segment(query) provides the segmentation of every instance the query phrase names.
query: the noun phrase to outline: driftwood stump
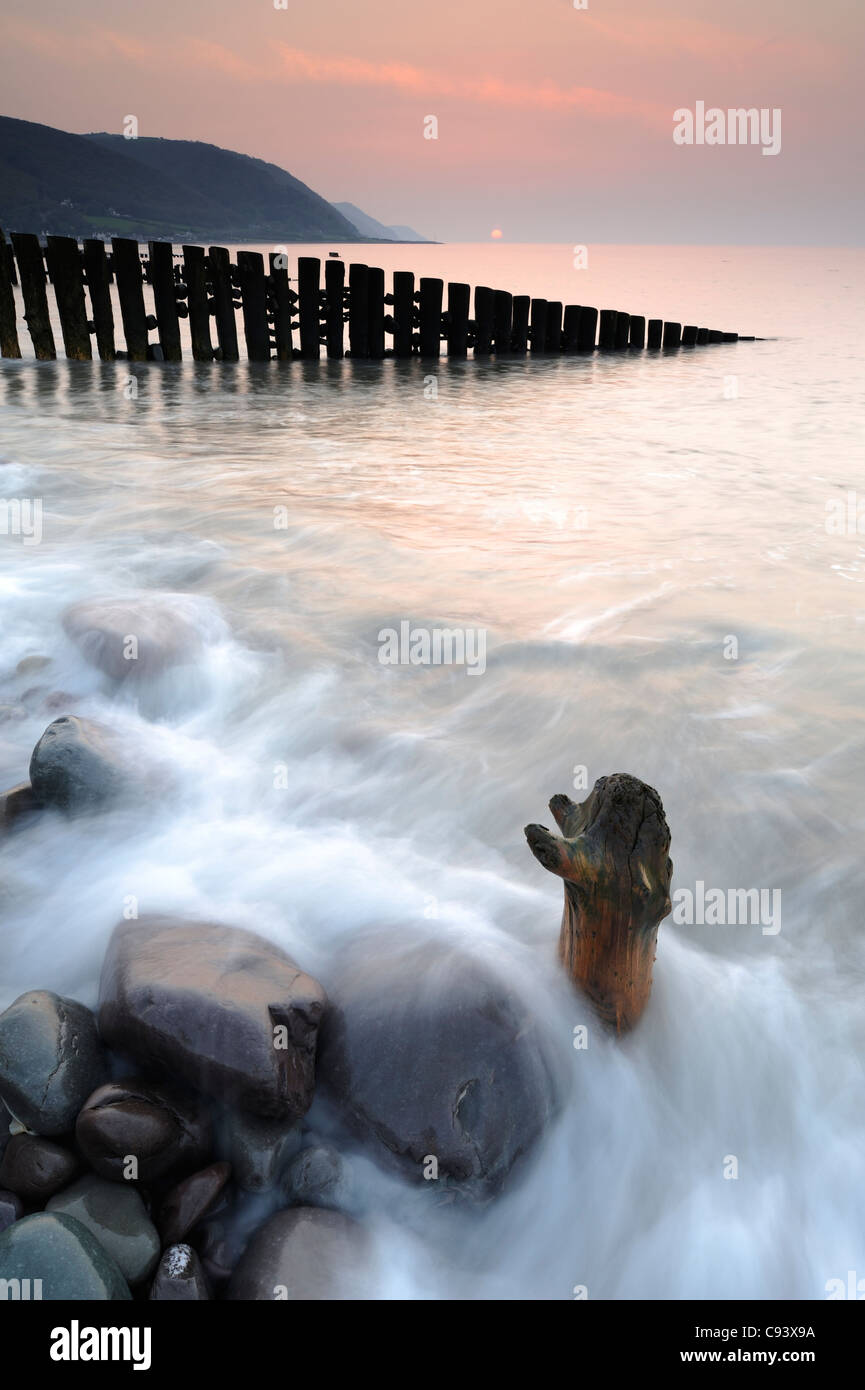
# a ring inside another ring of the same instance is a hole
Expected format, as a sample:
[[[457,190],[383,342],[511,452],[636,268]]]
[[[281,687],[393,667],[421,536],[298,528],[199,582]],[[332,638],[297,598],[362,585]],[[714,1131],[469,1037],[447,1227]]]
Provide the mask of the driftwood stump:
[[[627,773],[599,778],[587,800],[578,805],[564,795],[554,796],[548,806],[562,834],[559,838],[540,825],[527,825],[525,832],[530,848],[541,864],[564,880],[564,907],[559,948],[561,962],[575,983],[585,991],[601,1016],[621,1034],[635,1025],[649,1000],[659,922],[671,911],[669,891],[673,866],[668,854],[671,839],[658,792]]]

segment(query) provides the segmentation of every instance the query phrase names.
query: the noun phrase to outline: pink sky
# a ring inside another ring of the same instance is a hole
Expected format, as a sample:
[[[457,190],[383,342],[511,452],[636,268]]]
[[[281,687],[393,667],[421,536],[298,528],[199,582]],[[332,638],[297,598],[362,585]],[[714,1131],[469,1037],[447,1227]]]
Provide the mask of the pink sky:
[[[738,241],[858,243],[862,242],[864,4],[855,0],[592,0],[580,11],[568,0],[363,0],[291,0],[279,11],[272,0],[97,0],[1,0],[3,41],[0,111],[77,132],[121,130],[125,115],[138,116],[140,134],[208,141],[279,163],[332,201],[350,200],[384,222],[410,223],[429,236],[450,240],[484,240],[496,226],[513,241]],[[775,159],[752,147],[680,147],[672,141],[673,111],[703,100],[707,106],[782,108],[783,149]],[[437,116],[439,139],[423,139],[424,117]]]

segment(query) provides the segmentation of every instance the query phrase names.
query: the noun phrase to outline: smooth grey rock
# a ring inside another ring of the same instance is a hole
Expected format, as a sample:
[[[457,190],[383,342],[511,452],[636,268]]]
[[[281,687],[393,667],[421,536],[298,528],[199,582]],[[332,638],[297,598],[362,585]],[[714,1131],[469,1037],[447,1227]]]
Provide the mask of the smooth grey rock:
[[[231,1279],[226,1296],[230,1300],[340,1301],[370,1298],[373,1285],[372,1248],[367,1234],[362,1227],[343,1214],[314,1207],[295,1207],[273,1215],[256,1233],[240,1260]]]
[[[133,1286],[143,1281],[151,1274],[159,1259],[161,1244],[156,1228],[148,1216],[141,1197],[136,1189],[129,1184],[111,1182],[95,1175],[86,1175],[47,1202],[46,1210],[74,1218],[87,1228],[114,1261],[128,1283]]]
[[[37,803],[29,782],[23,782],[0,794],[0,833],[11,831],[16,828],[29,816],[36,814],[41,809]]]
[[[149,1298],[154,1301],[200,1301],[209,1300],[211,1296],[207,1280],[196,1252],[188,1244],[176,1243],[165,1250],[150,1289]]]
[[[41,1298],[46,1301],[131,1300],[131,1293],[118,1267],[87,1228],[75,1219],[57,1213],[39,1212],[16,1222],[0,1235],[0,1280],[30,1280],[32,1298],[32,1281],[41,1280]]]
[[[560,1107],[556,1061],[527,1009],[487,966],[463,952],[437,942],[378,932],[355,940],[341,955],[330,985],[332,1004],[321,1038],[317,1079],[335,1100],[346,1123],[363,1140],[371,1156],[421,1181],[428,1158],[437,1159],[438,1177],[455,1180],[471,1197],[486,1198],[497,1193],[516,1161],[530,1151]]]
[[[24,1205],[19,1195],[7,1190],[0,1190],[0,1234],[23,1216]]]
[[[270,1120],[238,1111],[231,1111],[224,1114],[221,1127],[221,1151],[231,1162],[235,1184],[243,1190],[250,1192],[267,1192],[275,1187],[291,1159],[298,1151],[302,1142],[300,1126],[286,1121]]]
[[[78,1002],[41,989],[20,995],[0,1016],[0,1095],[13,1115],[35,1134],[58,1135],[72,1130],[76,1116],[90,1093],[106,1078],[108,1066],[92,1012]]]
[[[125,1182],[130,1176],[129,1158],[137,1160],[133,1180],[152,1182],[173,1171],[190,1171],[201,1165],[209,1155],[212,1137],[211,1123],[206,1108],[199,1099],[171,1085],[150,1083],[132,1077],[106,1083],[90,1095],[79,1113],[76,1125],[76,1138],[82,1152],[92,1168],[104,1178]]]
[[[202,638],[193,621],[193,606],[188,597],[181,595],[158,597],[144,595],[133,599],[106,598],[79,602],[67,609],[62,620],[65,631],[91,664],[115,680],[151,676],[172,667],[194,663],[201,652]]]
[[[0,1164],[0,1185],[19,1195],[31,1204],[41,1204],[70,1183],[79,1171],[81,1166],[75,1155],[51,1140],[26,1133],[19,1133],[10,1139]]]
[[[183,1240],[188,1233],[211,1209],[220,1197],[231,1175],[231,1164],[220,1162],[198,1171],[176,1185],[164,1198],[159,1211],[158,1226],[163,1245],[175,1245]]]
[[[30,763],[30,779],[36,803],[70,812],[92,810],[111,803],[132,792],[137,780],[136,772],[130,765],[131,753],[120,733],[98,722],[73,715],[65,715],[49,724],[34,748]]]
[[[326,1145],[317,1145],[302,1149],[291,1162],[284,1176],[282,1185],[287,1196],[297,1204],[331,1208],[337,1210],[344,1210],[351,1205],[353,1194],[353,1183],[352,1170],[338,1151]]]
[[[327,998],[318,982],[302,972],[284,952],[253,933],[228,926],[149,916],[117,925],[108,946],[100,984],[99,1028],[106,1043],[146,1066],[157,1066],[229,1105],[269,1118],[293,1120],[303,1115],[312,1101],[317,1033]]]

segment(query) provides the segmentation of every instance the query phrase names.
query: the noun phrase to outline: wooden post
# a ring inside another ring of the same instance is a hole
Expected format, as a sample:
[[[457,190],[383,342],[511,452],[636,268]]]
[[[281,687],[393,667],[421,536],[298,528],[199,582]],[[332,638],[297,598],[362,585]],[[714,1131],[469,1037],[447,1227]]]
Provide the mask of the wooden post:
[[[631,316],[629,326],[629,346],[633,349],[643,349],[645,345],[646,327],[646,320],[644,316]]]
[[[546,328],[548,304],[547,299],[532,299],[530,310],[530,344],[532,353],[543,353],[546,349]]]
[[[577,804],[564,795],[554,796],[549,805],[562,837],[536,824],[524,829],[531,850],[541,865],[564,880],[564,906],[558,955],[569,977],[587,994],[603,1020],[621,1034],[633,1027],[645,1009],[650,994],[659,923],[671,910],[669,891],[673,866],[669,857],[670,835],[660,797],[654,789],[626,773],[599,778],[585,803]]]
[[[694,325],[684,325],[682,332],[682,346],[692,346],[696,345],[698,328]]]
[[[361,264],[350,264],[349,269],[349,343],[352,358],[367,358],[368,352],[368,266]]]
[[[46,242],[46,261],[60,319],[66,357],[70,360],[85,361],[93,360],[85,301],[82,258],[77,239],[68,237],[48,236]]]
[[[325,263],[325,298],[326,350],[328,359],[341,359],[344,355],[345,276],[345,263],[340,259],[328,259]]]
[[[471,290],[469,285],[459,282],[448,282],[448,357],[463,358],[467,357],[468,331]]]
[[[648,325],[648,349],[660,349],[662,345],[663,329],[663,321],[658,319],[650,319]]]
[[[739,335],[734,332],[724,332],[722,336],[723,343],[736,343],[739,339]]]
[[[298,262],[298,280],[301,357],[305,360],[318,360],[320,356],[320,259],[315,257],[299,257]]]
[[[9,253],[10,249],[0,228],[0,356],[7,358],[21,358],[21,351],[17,331],[15,302],[13,288],[14,262]]]
[[[263,255],[259,252],[237,251],[237,265],[241,296],[243,320],[248,360],[258,362],[269,362],[271,357],[270,333],[267,317],[267,297]]]
[[[415,324],[415,277],[413,272],[396,271],[393,276],[393,317],[394,321],[393,338],[394,356],[402,359],[410,357],[412,353],[413,339]]]
[[[563,352],[568,353],[576,352],[578,347],[578,330],[580,311],[580,306],[568,305],[564,307],[563,324]]]
[[[370,267],[368,273],[368,333],[370,358],[379,360],[385,357],[385,312],[384,308],[385,274],[383,269]]]
[[[213,351],[210,329],[210,315],[207,291],[206,258],[203,247],[185,244],[182,248],[184,260],[184,280],[187,287],[187,300],[192,351],[193,359],[197,361],[212,361]]]
[[[83,244],[83,262],[99,356],[102,361],[113,361],[116,355],[114,329],[114,318],[110,290],[110,275],[104,242],[98,239],[84,239]]]
[[[600,327],[598,345],[601,349],[610,350],[615,349],[616,334],[617,311],[609,310],[602,310],[600,316]]]
[[[487,356],[491,353],[495,306],[495,295],[493,290],[485,286],[476,286],[474,296],[474,319],[475,323],[474,340],[474,357]]]
[[[182,354],[173,259],[173,247],[171,243],[151,240],[148,244],[149,260],[149,279],[153,292],[160,347],[165,361],[181,361]]]
[[[147,361],[148,337],[147,319],[143,291],[143,275],[138,242],[127,238],[114,238],[112,242],[112,263],[121,312],[127,356],[132,361]]]
[[[561,351],[562,345],[562,320],[563,306],[561,302],[548,302],[545,337],[545,351],[552,353],[557,353]]]
[[[493,350],[497,356],[511,352],[513,300],[511,294],[497,289],[494,293],[493,314]]]
[[[697,345],[704,345],[708,343],[709,339],[709,329],[704,327],[699,327],[697,331],[696,342]]]
[[[420,305],[419,320],[420,352],[423,357],[436,357],[440,356],[443,289],[443,280],[423,276],[420,280]]]
[[[623,350],[627,348],[629,343],[630,315],[618,311],[616,320],[614,345],[617,350]]]
[[[676,322],[665,322],[663,334],[663,348],[678,348],[681,343],[681,324]]]
[[[723,334],[717,330],[709,330],[708,341],[711,344],[717,344],[723,342]]]
[[[588,306],[581,306],[578,323],[578,350],[583,351],[594,351],[596,344],[598,321],[598,309]]]
[[[45,269],[42,250],[38,239],[34,234],[13,233],[11,238],[15,253],[25,312],[24,316],[33,345],[36,358],[40,360],[54,360],[57,354],[50,321],[46,291]]]
[[[208,250],[208,266],[213,302],[213,311],[215,319],[219,346],[217,352],[221,361],[239,361],[239,356],[230,257],[227,248],[212,245]]]
[[[527,352],[530,308],[531,302],[529,295],[514,296],[512,303],[512,352],[523,353]]]

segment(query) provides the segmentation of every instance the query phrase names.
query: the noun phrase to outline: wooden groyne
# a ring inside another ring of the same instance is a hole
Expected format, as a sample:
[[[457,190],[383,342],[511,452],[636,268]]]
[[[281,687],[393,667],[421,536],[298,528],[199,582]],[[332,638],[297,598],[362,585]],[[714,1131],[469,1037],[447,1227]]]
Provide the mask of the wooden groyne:
[[[233,263],[226,247],[183,245],[178,256],[171,243],[114,238],[108,247],[102,240],[47,236],[44,246],[35,234],[13,233],[9,243],[0,231],[0,354],[10,359],[22,356],[15,288],[19,286],[24,318],[37,360],[56,359],[59,349],[70,360],[100,360],[182,361],[181,320],[187,320],[191,355],[195,361],[239,361],[241,332],[250,361],[334,358],[439,357],[444,343],[449,358],[540,354],[666,350],[756,340],[733,333],[607,309],[558,302],[477,286],[395,271],[389,293],[383,269],[339,260],[299,256],[296,279],[289,278],[286,254],[239,251]],[[47,286],[53,290],[62,343],[55,340]]]

